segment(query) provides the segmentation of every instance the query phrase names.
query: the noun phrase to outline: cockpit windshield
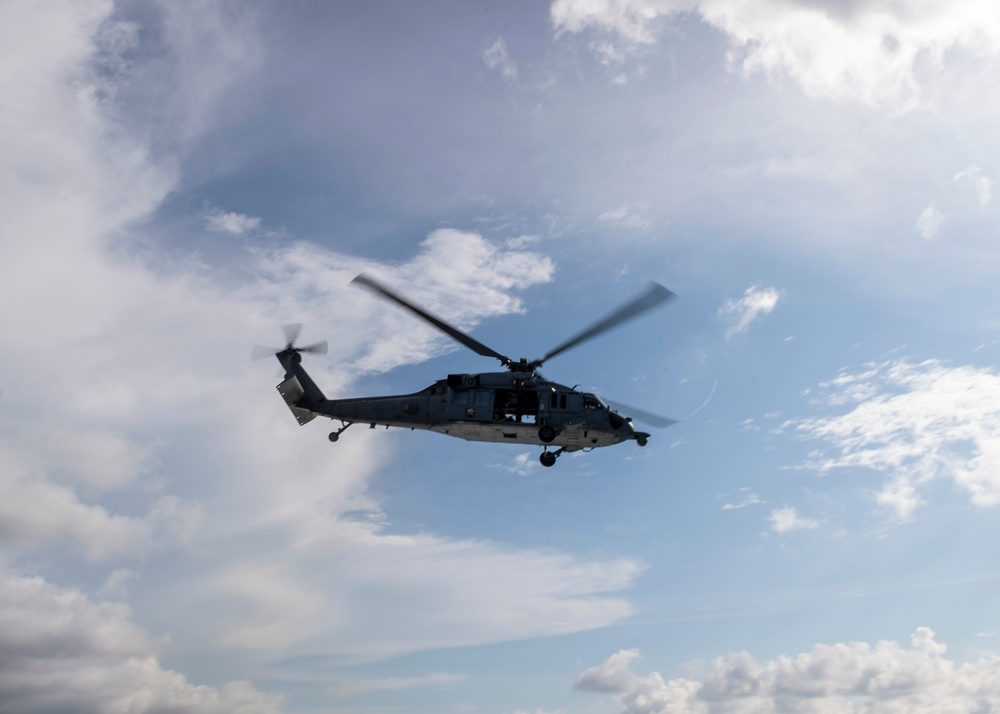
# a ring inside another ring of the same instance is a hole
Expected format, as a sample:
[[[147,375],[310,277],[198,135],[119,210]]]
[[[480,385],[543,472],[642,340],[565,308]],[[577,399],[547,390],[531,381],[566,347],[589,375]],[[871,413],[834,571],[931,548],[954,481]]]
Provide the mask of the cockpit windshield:
[[[608,406],[596,395],[584,393],[583,396],[583,405],[585,409],[604,409]]]

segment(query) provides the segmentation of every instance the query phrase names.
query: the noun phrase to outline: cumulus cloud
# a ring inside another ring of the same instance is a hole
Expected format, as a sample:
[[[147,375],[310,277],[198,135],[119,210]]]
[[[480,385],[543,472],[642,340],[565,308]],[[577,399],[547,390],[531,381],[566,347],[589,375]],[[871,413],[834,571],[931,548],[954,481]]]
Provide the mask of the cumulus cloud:
[[[776,306],[781,294],[776,288],[759,285],[754,285],[747,289],[742,298],[727,300],[719,311],[719,317],[731,322],[731,326],[726,331],[727,338],[746,331],[752,323],[760,317],[771,313]]]
[[[974,505],[985,507],[1000,504],[1000,376],[996,370],[971,366],[951,367],[935,359],[915,364],[904,359],[869,365],[858,373],[845,372],[820,386],[823,391],[818,401],[829,407],[851,406],[850,411],[832,416],[818,417],[787,423],[804,437],[825,442],[831,449],[817,454],[806,466],[823,474],[838,469],[867,469],[885,475],[877,500],[902,519],[910,518],[925,499],[921,493],[929,482],[940,479],[949,480],[968,495]]]
[[[909,648],[892,641],[820,644],[794,657],[785,655],[760,663],[748,652],[731,653],[716,659],[710,669],[698,678],[683,677],[666,680],[657,671],[643,677],[631,671],[640,654],[635,650],[623,650],[611,656],[606,662],[583,672],[576,681],[576,689],[616,695],[619,714],[750,714],[754,712],[907,712],[913,714],[990,711],[1000,703],[1000,655],[991,652],[963,665],[945,657],[946,648],[928,627],[920,627],[911,635]]]
[[[182,674],[161,667],[156,640],[132,622],[129,608],[121,603],[93,601],[76,589],[57,587],[39,578],[24,577],[0,568],[0,710],[37,714],[61,712],[133,712],[140,714],[168,711],[183,711],[192,714],[263,714],[283,710],[281,697],[259,691],[248,681],[236,681],[217,687],[190,684]]]
[[[921,71],[940,69],[949,50],[964,50],[973,54],[995,57],[1000,53],[1000,21],[989,0],[935,1],[922,3],[919,9],[892,3],[841,3],[806,0],[733,3],[726,0],[555,0],[550,7],[550,17],[558,32],[594,31],[598,37],[591,46],[604,61],[622,61],[656,41],[665,24],[689,12],[726,35],[730,43],[729,64],[747,73],[760,72],[774,79],[788,77],[812,97],[859,101],[874,106],[910,107],[919,97]]]
[[[809,529],[814,529],[818,527],[818,521],[800,516],[795,508],[790,506],[786,506],[781,508],[772,510],[769,516],[768,520],[772,529],[777,533],[781,534],[796,530]]]
[[[508,52],[505,38],[501,37],[496,37],[490,45],[483,50],[482,57],[484,62],[489,69],[498,71],[506,82],[515,82],[519,77],[518,69]]]

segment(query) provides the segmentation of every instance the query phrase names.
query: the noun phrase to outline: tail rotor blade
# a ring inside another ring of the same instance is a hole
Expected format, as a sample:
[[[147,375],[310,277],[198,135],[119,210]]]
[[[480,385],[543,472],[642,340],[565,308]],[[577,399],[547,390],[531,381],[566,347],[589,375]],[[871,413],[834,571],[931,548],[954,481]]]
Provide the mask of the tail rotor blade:
[[[303,327],[302,323],[292,323],[280,327],[287,341],[284,347],[276,348],[260,345],[254,345],[250,356],[252,361],[275,357],[279,353],[289,350],[300,353],[321,354],[328,354],[328,342],[325,340],[301,347],[296,346],[295,342],[299,337]]]
[[[308,353],[325,355],[328,351],[328,342],[325,340],[303,347],[295,348],[301,353]]]
[[[252,349],[251,357],[251,361],[260,361],[258,360],[273,358],[277,353],[281,352],[281,348],[276,348],[259,345],[255,345]]]
[[[303,328],[303,323],[292,323],[281,326],[283,327],[281,328],[286,340],[286,345],[294,345],[298,338]]]

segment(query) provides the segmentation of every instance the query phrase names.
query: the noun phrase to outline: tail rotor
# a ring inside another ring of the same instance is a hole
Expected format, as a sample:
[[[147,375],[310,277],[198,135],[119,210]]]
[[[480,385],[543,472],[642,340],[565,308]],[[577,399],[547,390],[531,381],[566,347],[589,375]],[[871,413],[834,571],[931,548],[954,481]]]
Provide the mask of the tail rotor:
[[[292,323],[281,326],[286,342],[285,348],[276,348],[259,345],[254,346],[251,353],[251,360],[254,361],[274,357],[283,352],[293,352],[299,354],[305,353],[325,355],[328,351],[328,342],[325,340],[300,347],[295,344],[303,328],[303,323]]]

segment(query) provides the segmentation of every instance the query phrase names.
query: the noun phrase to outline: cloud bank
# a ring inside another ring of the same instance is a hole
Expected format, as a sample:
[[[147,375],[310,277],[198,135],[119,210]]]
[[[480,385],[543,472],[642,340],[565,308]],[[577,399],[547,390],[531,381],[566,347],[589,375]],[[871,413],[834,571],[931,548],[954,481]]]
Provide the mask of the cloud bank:
[[[932,630],[921,626],[912,635],[909,648],[892,641],[820,644],[794,657],[784,655],[762,663],[745,651],[719,657],[703,675],[666,680],[657,672],[642,677],[631,670],[640,657],[638,650],[620,650],[601,665],[585,670],[576,681],[575,689],[612,694],[618,699],[618,714],[757,714],[765,712],[799,712],[813,714],[868,713],[931,714],[992,711],[1000,702],[1000,656],[992,652],[964,665],[945,658],[946,646],[937,641]]]
[[[178,672],[163,668],[158,659],[159,642],[133,623],[127,605],[111,602],[95,602],[76,589],[55,587],[39,578],[24,577],[0,567],[0,710],[29,714],[54,714],[68,711],[90,713],[130,712],[135,714],[174,711],[190,714],[265,714],[283,710],[281,697],[259,691],[246,681],[234,681],[219,687],[194,685]]]

